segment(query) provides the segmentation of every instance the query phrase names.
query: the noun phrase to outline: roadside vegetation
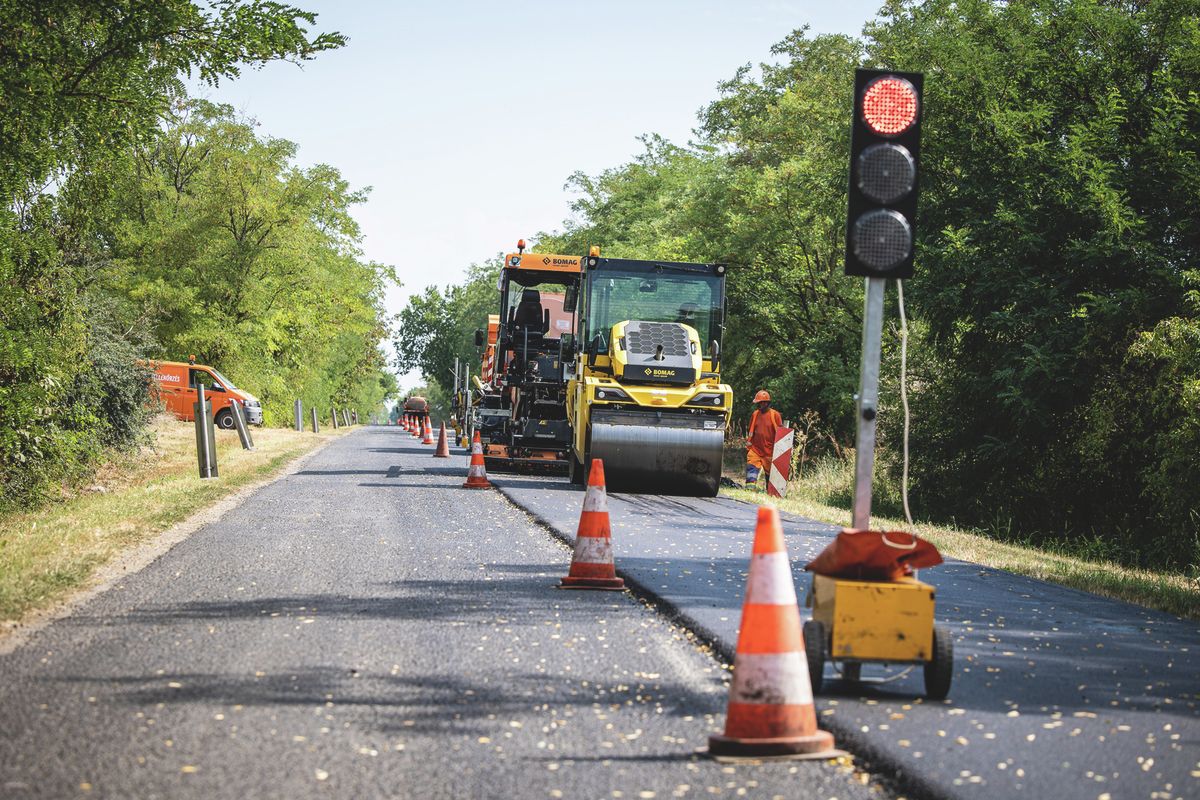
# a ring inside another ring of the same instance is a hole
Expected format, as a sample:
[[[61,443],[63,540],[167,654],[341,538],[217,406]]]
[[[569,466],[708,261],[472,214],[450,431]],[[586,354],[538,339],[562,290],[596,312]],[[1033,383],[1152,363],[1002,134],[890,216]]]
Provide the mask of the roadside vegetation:
[[[95,571],[125,550],[147,541],[239,489],[273,475],[291,461],[345,431],[327,428],[317,435],[279,428],[254,429],[255,451],[243,451],[235,431],[216,432],[220,478],[205,480],[197,476],[194,425],[160,414],[149,427],[145,444],[106,463],[87,483],[65,491],[52,503],[35,510],[0,517],[0,622],[15,622],[31,611],[49,606],[88,584]]]
[[[853,402],[858,372],[863,282],[841,275],[853,68],[862,65],[925,72],[919,235],[915,277],[904,286],[910,323],[911,499],[919,518],[964,526],[988,536],[1185,578],[1195,567],[1200,525],[1200,160],[1200,70],[1195,35],[1200,8],[1194,0],[1110,4],[1065,0],[1001,3],[984,0],[891,1],[857,38],[797,31],[782,37],[761,65],[743,67],[719,86],[686,145],[647,135],[640,156],[594,175],[578,173],[568,180],[577,200],[563,230],[538,236],[534,251],[581,254],[596,244],[609,256],[728,263],[728,298],[722,373],[736,391],[736,422],[744,427],[756,389],[769,389],[785,419],[807,420],[806,458],[841,458],[854,444]],[[497,264],[473,269],[465,283],[418,297],[400,318],[398,345],[401,363],[444,385],[453,355],[478,361],[469,336],[491,308]],[[879,438],[880,472],[895,485],[900,461],[899,332],[893,323],[885,331]],[[891,286],[887,315],[898,320],[895,286]]]
[[[885,478],[874,486],[872,525],[875,529],[910,531],[933,542],[945,558],[962,560],[1141,605],[1200,621],[1200,541],[1195,543],[1194,561],[1182,571],[1138,568],[1122,564],[1122,553],[1128,545],[1102,533],[1087,537],[1036,537],[1018,534],[1006,527],[975,528],[918,521],[910,525],[904,519],[899,485]],[[790,481],[786,498],[768,498],[763,490],[743,488],[744,449],[729,448],[726,460],[726,484],[721,491],[723,495],[750,503],[774,505],[784,511],[839,526],[850,526],[854,483],[853,451],[845,457],[823,456],[810,463],[801,479]]]
[[[182,81],[187,76],[213,86],[245,69],[278,60],[300,63],[345,43],[338,33],[310,33],[316,16],[287,5],[238,0],[210,4],[180,0],[118,0],[102,3],[0,1],[0,515],[24,510],[87,480],[99,464],[144,445],[152,413],[148,371],[138,359],[185,360],[191,353],[262,399],[267,425],[285,423],[295,396],[312,405],[354,408],[364,417],[396,389],[378,344],[387,332],[381,297],[395,275],[389,267],[364,261],[352,209],[366,197],[329,165],[299,165],[293,143],[263,136],[230,108],[187,97]]]

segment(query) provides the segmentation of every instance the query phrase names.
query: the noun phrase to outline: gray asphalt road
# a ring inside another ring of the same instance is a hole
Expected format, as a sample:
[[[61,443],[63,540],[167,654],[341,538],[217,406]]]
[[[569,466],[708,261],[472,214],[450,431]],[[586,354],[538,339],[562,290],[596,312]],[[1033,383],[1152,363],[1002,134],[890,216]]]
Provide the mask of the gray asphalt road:
[[[877,768],[898,774],[924,795],[960,798],[1055,798],[1061,800],[1200,797],[1200,631],[1193,622],[964,562],[951,562],[920,574],[937,588],[938,617],[955,632],[956,670],[949,700],[925,704],[921,671],[888,684],[858,685],[831,680],[817,704],[824,724],[836,733],[839,744],[871,759]],[[615,495],[609,497],[618,572],[677,613],[681,623],[701,633],[721,651],[733,652],[755,517],[755,507],[732,500]],[[493,475],[505,494],[570,540],[577,524],[579,492],[563,480]],[[806,594],[811,578],[801,570],[837,533],[834,527],[798,518],[784,518],[799,596]],[[863,677],[883,677],[882,668],[866,666]]]
[[[554,587],[570,562],[567,548],[495,492],[461,490],[466,459],[433,460],[431,450],[394,428],[369,428],[336,441],[295,473],[261,490],[240,507],[0,660],[0,795],[4,798],[553,798],[749,797],[860,798],[885,796],[848,769],[825,763],[723,766],[693,754],[723,722],[726,671],[683,633],[629,594],[557,591]]]

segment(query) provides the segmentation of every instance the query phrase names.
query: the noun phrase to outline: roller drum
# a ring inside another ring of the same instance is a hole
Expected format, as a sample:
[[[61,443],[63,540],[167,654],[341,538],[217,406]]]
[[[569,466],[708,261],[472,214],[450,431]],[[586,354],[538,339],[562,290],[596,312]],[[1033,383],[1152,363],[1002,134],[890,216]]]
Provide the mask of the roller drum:
[[[705,496],[715,496],[718,491],[721,472],[724,435],[723,421],[681,415],[676,417],[633,412],[597,412],[592,414],[590,457],[603,459],[608,487],[614,491]]]

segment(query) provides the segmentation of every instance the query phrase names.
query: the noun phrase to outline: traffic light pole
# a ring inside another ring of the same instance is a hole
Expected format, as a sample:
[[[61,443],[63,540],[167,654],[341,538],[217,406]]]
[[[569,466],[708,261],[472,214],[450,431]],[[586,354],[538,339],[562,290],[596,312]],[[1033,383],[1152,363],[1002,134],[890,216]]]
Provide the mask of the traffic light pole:
[[[885,286],[886,278],[866,278],[860,383],[856,406],[857,423],[854,496],[852,514],[852,528],[865,531],[870,525],[873,471],[876,437],[876,422],[878,407],[878,389],[880,368]]]

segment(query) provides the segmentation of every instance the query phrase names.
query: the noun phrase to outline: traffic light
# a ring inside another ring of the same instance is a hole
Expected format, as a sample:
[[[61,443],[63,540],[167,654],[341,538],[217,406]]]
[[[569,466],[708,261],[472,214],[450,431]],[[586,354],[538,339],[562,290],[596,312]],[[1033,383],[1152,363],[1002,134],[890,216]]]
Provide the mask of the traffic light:
[[[851,143],[851,154],[845,263],[845,275],[882,278],[906,278],[912,275],[918,192],[922,74],[858,68],[856,72]]]

